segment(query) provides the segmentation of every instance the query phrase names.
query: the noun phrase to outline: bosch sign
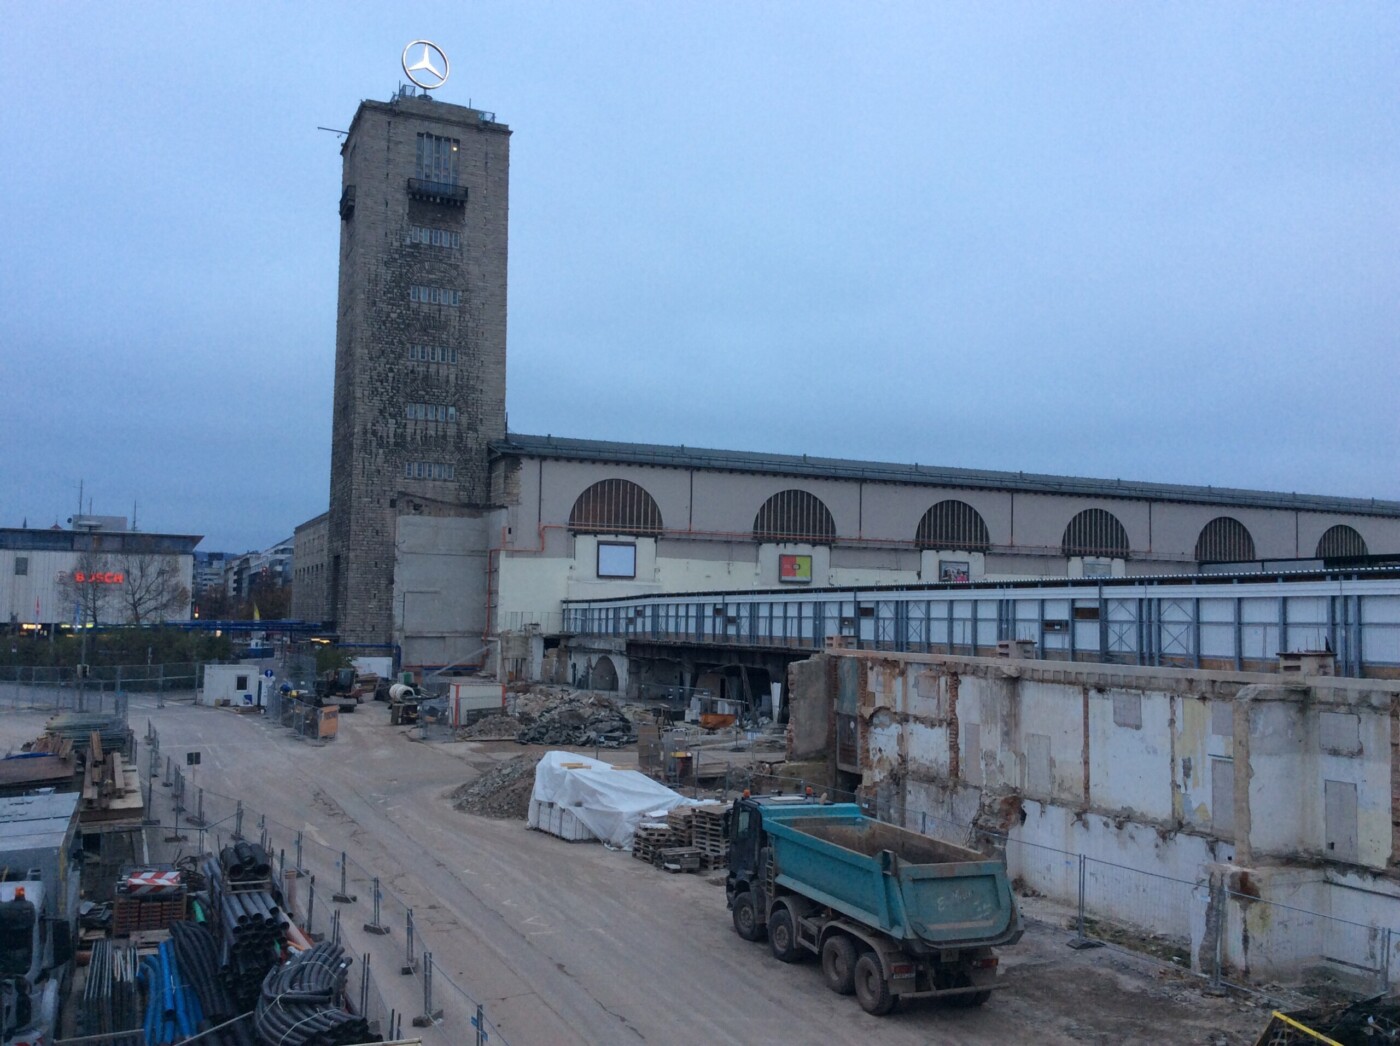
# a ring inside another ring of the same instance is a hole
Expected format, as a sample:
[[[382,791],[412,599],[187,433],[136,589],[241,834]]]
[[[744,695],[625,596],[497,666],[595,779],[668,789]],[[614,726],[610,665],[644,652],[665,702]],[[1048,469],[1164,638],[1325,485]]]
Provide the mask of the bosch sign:
[[[72,578],[74,582],[80,584],[122,584],[125,576],[119,572],[93,572],[73,571]]]

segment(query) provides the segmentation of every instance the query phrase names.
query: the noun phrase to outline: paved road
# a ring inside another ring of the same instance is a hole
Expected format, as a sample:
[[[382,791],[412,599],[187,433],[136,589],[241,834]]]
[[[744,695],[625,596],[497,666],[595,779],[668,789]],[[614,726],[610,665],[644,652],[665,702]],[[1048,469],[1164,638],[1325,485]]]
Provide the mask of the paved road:
[[[742,941],[731,931],[720,876],[669,876],[596,844],[568,844],[512,823],[472,817],[453,810],[445,793],[521,749],[510,744],[425,744],[388,725],[384,707],[370,705],[342,719],[340,740],[324,747],[309,745],[259,718],[181,705],[157,710],[133,703],[132,724],[140,736],[149,713],[167,755],[201,750],[200,784],[226,793],[334,849],[347,848],[411,906],[439,964],[487,1005],[487,1014],[513,1046],[532,1044],[673,1042],[738,1043],[880,1043],[1245,1042],[1263,1023],[1256,1009],[1200,996],[1193,983],[1110,951],[1075,952],[1064,947],[1065,932],[1034,921],[1023,943],[1003,953],[1006,987],[982,1010],[958,1011],[919,1001],[884,1020],[868,1017],[853,1000],[826,991],[815,965],[780,965],[760,946]],[[387,977],[387,963],[375,960],[395,1004],[416,1013],[413,980]],[[459,1024],[431,1036],[439,1042],[470,1042],[470,1031]]]

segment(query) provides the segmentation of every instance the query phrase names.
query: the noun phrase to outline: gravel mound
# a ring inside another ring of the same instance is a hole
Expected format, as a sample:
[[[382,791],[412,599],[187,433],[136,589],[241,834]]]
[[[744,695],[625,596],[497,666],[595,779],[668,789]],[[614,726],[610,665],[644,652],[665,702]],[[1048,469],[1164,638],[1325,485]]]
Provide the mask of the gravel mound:
[[[499,764],[453,793],[454,808],[463,812],[495,819],[526,819],[539,756],[522,755]]]
[[[462,738],[477,740],[515,740],[522,727],[522,721],[515,716],[498,714],[485,717],[473,723],[459,733]]]

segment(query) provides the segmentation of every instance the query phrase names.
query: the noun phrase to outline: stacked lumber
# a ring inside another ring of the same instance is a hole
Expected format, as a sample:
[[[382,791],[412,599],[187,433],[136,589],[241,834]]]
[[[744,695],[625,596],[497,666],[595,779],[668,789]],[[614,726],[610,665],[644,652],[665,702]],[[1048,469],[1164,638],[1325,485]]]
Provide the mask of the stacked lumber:
[[[140,815],[144,807],[139,784],[139,770],[123,757],[120,748],[108,750],[104,745],[101,733],[95,730],[89,734],[81,790],[82,802],[80,819],[86,822],[113,820]]]
[[[79,752],[86,751],[94,734],[98,737],[104,749],[110,751],[119,749],[130,753],[131,733],[122,717],[114,714],[67,712],[52,716],[45,725],[45,732],[48,737],[68,740],[74,749]]]

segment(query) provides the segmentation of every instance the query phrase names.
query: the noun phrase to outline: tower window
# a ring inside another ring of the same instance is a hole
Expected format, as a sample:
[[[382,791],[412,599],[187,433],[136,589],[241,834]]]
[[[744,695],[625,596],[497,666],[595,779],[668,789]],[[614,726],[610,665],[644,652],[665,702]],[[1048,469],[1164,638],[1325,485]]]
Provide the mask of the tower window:
[[[454,405],[422,403],[410,403],[405,405],[407,420],[442,422],[456,422],[458,413]]]
[[[414,345],[410,345],[408,349],[408,359],[417,362],[440,363],[454,365],[458,363],[458,351],[456,347]]]
[[[405,462],[405,479],[410,479],[436,481],[450,481],[455,479],[455,465],[448,463],[416,461]]]
[[[416,169],[418,178],[455,186],[457,179],[457,159],[459,152],[459,141],[455,139],[423,133],[418,133],[417,138]]]
[[[418,303],[451,306],[458,306],[460,302],[460,290],[421,285],[410,285],[410,301]]]
[[[409,244],[419,244],[450,249],[460,249],[461,242],[460,233],[452,230],[412,225],[409,227],[408,240]]]

